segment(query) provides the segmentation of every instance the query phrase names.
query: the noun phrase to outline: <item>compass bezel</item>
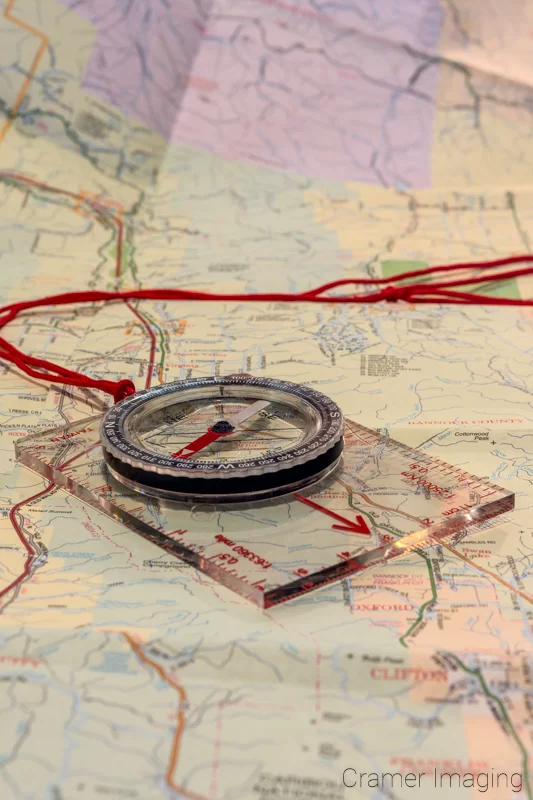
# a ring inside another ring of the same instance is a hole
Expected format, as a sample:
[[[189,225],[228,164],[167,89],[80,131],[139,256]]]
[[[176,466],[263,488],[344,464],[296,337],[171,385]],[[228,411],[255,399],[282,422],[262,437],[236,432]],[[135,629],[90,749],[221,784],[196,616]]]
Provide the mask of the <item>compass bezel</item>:
[[[100,434],[105,460],[115,477],[140,492],[170,498],[229,496],[272,495],[294,490],[286,487],[307,485],[329,473],[342,454],[344,422],[341,410],[332,399],[311,387],[277,379],[238,375],[229,377],[195,378],[149,388],[127,398],[109,409],[101,424]],[[169,404],[192,399],[218,397],[213,391],[222,387],[237,391],[234,396],[274,400],[297,408],[310,421],[306,437],[298,444],[285,450],[256,458],[221,462],[187,458],[172,458],[145,448],[132,436],[131,423],[139,409],[147,407],[154,411]]]

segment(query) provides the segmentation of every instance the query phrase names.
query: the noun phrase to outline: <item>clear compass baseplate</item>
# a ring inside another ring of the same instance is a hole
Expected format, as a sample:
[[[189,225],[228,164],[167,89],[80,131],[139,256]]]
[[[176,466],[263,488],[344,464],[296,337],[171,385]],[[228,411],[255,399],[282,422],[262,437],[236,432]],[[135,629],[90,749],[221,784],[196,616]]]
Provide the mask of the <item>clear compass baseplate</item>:
[[[103,415],[18,440],[15,450],[19,461],[144,537],[137,542],[136,557],[156,567],[167,554],[178,557],[160,565],[167,570],[183,561],[263,608],[302,596],[367,569],[446,540],[456,541],[514,506],[514,493],[343,418],[335,402],[311,388],[279,380],[240,377],[196,379],[154,388],[125,399]]]

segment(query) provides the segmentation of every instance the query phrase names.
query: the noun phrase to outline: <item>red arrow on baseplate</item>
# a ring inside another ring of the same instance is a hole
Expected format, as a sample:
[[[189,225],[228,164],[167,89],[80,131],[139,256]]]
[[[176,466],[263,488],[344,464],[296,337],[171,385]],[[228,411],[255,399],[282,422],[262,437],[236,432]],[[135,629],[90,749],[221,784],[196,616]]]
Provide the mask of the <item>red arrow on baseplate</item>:
[[[333,511],[332,511],[301,495],[297,494],[293,494],[293,497],[318,511],[322,512],[343,523],[343,525],[333,525],[333,529],[338,529],[370,536],[371,532],[364,518],[358,514],[356,517],[356,523],[351,521]]]

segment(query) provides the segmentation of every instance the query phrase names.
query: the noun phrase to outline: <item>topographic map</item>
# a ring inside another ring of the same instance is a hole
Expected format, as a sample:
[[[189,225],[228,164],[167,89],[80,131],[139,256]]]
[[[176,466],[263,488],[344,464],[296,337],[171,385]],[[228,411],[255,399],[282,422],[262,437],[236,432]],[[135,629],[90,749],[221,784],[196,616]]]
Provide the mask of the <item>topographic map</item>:
[[[397,304],[352,306],[144,302],[45,308],[7,326],[5,336],[23,350],[99,378],[132,378],[138,389],[186,377],[244,372],[304,382],[330,395],[353,420],[515,491],[516,511],[453,546],[421,551],[264,612],[14,461],[16,438],[102,412],[106,400],[88,391],[47,386],[4,364],[0,376],[0,800],[89,800],[103,798],[222,800],[386,800],[476,798],[533,800],[533,365],[530,309]],[[302,291],[337,277],[392,275],[428,264],[488,259],[531,250],[533,239],[533,7],[524,0],[401,0],[0,0],[0,285],[3,303],[73,290],[169,286],[223,292]],[[531,297],[531,285],[516,279],[485,290],[512,297]]]

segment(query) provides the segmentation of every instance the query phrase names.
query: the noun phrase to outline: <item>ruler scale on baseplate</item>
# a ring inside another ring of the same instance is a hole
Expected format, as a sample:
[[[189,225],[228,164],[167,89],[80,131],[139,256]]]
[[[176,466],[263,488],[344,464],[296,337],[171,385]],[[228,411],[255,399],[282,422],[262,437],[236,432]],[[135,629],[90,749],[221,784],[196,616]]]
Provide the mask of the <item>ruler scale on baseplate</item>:
[[[352,422],[344,421],[336,403],[315,390],[282,381],[239,376],[234,378],[189,380],[141,392],[113,407],[104,417],[96,417],[17,441],[16,450],[19,461],[124,524],[154,544],[264,608],[269,607],[463,532],[514,507],[513,493]],[[159,558],[147,548],[144,558]]]

